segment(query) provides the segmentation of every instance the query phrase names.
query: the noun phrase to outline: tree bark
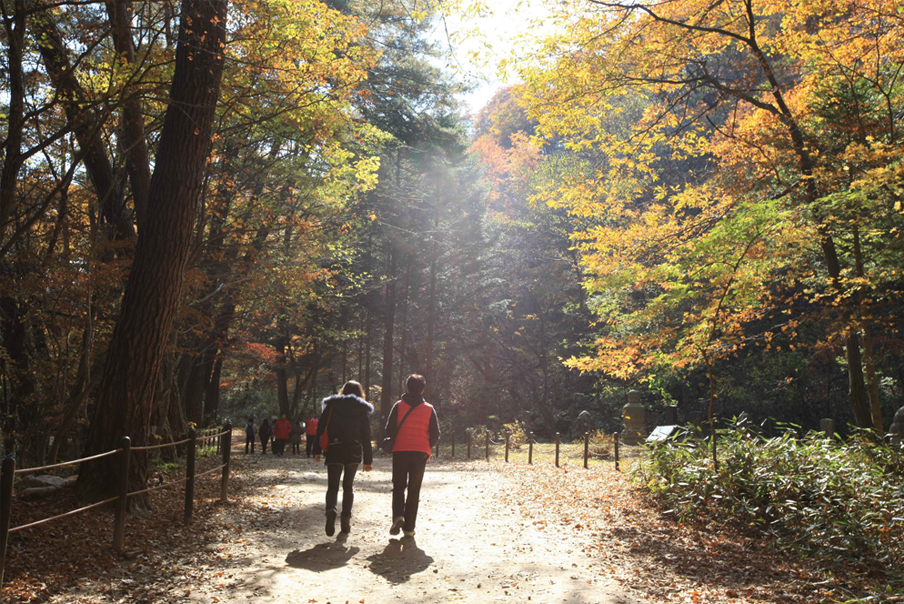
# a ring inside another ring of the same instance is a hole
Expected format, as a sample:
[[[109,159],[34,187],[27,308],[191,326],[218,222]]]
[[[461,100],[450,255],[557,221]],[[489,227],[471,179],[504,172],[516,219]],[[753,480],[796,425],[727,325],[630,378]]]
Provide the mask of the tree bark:
[[[157,154],[157,162],[151,182],[146,229],[141,233],[119,316],[112,335],[91,424],[88,431],[85,454],[94,455],[117,448],[123,436],[131,436],[134,446],[147,445],[149,424],[160,370],[181,293],[183,273],[189,255],[197,209],[202,190],[223,66],[227,0],[183,0],[172,87]],[[115,494],[119,456],[109,456],[82,465],[78,481],[79,495],[94,500]],[[134,490],[145,488],[148,456],[137,453],[130,464],[130,488]],[[130,504],[146,505],[146,500],[130,497]]]
[[[392,389],[393,377],[392,372],[394,348],[393,344],[396,303],[396,283],[393,277],[394,271],[394,255],[390,245],[387,274],[389,279],[385,286],[384,333],[382,368],[382,387],[380,405],[381,425],[389,415],[393,403],[392,396]]]
[[[0,235],[11,220],[16,202],[18,174],[24,161],[21,150],[23,140],[25,96],[23,60],[25,29],[25,11],[24,0],[17,0],[13,5],[14,11],[12,15],[7,14],[8,3],[3,3],[3,22],[7,37],[8,71],[9,84],[7,125],[2,170],[0,174]]]
[[[135,212],[139,228],[142,228],[146,218],[151,175],[141,100],[130,88],[123,92],[126,96],[123,102],[122,125],[120,136],[126,159],[126,165],[131,187]],[[106,5],[111,25],[114,46],[122,61],[129,65],[133,65],[135,61],[135,50],[131,30],[133,11],[131,2],[106,0]]]
[[[94,108],[77,77],[69,58],[69,50],[50,12],[42,11],[31,17],[30,26],[49,77],[60,98],[64,100],[63,105],[67,120],[75,135],[84,156],[82,161],[97,194],[103,221],[112,230],[106,234],[109,239],[127,239],[135,234],[130,217],[124,212],[123,191],[115,175],[111,161],[101,135],[104,119],[103,114]],[[30,1],[29,8],[33,8],[34,2]]]

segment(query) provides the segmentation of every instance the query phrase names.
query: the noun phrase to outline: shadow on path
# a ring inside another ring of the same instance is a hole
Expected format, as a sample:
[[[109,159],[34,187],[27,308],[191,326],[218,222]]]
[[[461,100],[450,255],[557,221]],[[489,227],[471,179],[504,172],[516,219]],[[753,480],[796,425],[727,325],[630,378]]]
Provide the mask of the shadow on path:
[[[392,539],[382,552],[371,555],[367,559],[370,563],[369,568],[373,573],[381,576],[394,584],[407,582],[414,574],[426,570],[435,560],[420,549],[413,538],[403,539]]]
[[[345,566],[351,558],[359,552],[360,548],[354,546],[350,547],[346,545],[347,535],[342,534],[333,542],[318,544],[303,551],[295,550],[289,553],[286,558],[286,562],[289,566],[317,572]]]

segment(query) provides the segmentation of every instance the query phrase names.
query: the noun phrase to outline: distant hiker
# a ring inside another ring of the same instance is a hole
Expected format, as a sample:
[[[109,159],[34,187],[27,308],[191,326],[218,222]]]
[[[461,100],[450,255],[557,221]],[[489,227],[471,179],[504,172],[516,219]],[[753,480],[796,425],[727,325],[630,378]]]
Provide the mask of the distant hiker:
[[[292,452],[294,456],[300,453],[302,437],[305,432],[305,423],[300,420],[295,424],[293,425],[290,435],[290,441],[292,445]]]
[[[318,425],[318,419],[316,415],[312,414],[306,424],[306,457],[310,458],[312,454],[319,452],[319,448],[315,448],[315,444]]]
[[[253,454],[255,450],[256,430],[253,417],[248,417],[248,421],[245,428],[246,437],[245,448],[245,454],[249,454],[249,444],[250,446],[250,452]]]
[[[280,418],[275,422],[273,427],[274,441],[274,446],[273,453],[283,457],[284,450],[290,436],[292,426],[290,421],[287,418],[286,414],[282,414]]]
[[[266,454],[267,447],[267,443],[269,442],[271,434],[271,428],[268,419],[264,418],[261,425],[259,429],[259,437],[261,442],[262,448],[262,454]]]
[[[392,481],[393,485],[392,512],[393,521],[390,530],[390,535],[397,535],[402,528],[406,538],[414,537],[419,501],[419,495],[428,459],[439,438],[439,429],[437,416],[434,407],[425,401],[423,394],[426,387],[426,380],[422,375],[412,374],[408,379],[406,385],[407,392],[393,407],[388,418],[385,430],[385,436],[395,439],[392,451]]]
[[[373,406],[363,398],[363,389],[357,381],[349,381],[343,387],[340,394],[325,398],[322,402],[323,409],[316,434],[318,441],[323,433],[327,433],[329,443],[324,453],[328,476],[328,486],[326,494],[326,535],[333,536],[335,528],[339,483],[342,478],[343,495],[341,519],[341,533],[350,533],[350,522],[354,496],[353,485],[358,466],[363,461],[363,471],[372,471],[372,446],[369,416],[374,410]],[[321,457],[318,453],[314,458],[319,462]]]

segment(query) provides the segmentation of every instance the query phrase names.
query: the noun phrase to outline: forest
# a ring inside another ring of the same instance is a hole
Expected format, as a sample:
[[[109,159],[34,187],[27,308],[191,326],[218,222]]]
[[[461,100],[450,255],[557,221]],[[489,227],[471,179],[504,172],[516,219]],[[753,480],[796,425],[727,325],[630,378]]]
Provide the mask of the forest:
[[[375,429],[402,392],[407,374],[422,373],[445,430],[518,424],[543,439],[570,433],[578,412],[589,411],[599,430],[618,431],[628,390],[638,390],[651,418],[676,404],[680,422],[726,422],[742,413],[768,430],[779,422],[811,430],[830,417],[843,435],[855,427],[884,434],[904,397],[901,327],[904,207],[904,8],[893,0],[611,2],[595,0],[550,4],[553,31],[526,48],[509,84],[475,114],[461,103],[466,88],[454,70],[442,66],[445,42],[435,39],[445,11],[480,12],[479,4],[373,3],[354,0],[166,0],[158,2],[3,0],[0,71],[0,424],[5,452],[30,466],[112,450],[126,434],[137,444],[178,439],[188,428],[281,414],[304,418],[348,379],[359,380],[376,408]],[[85,465],[78,480],[82,496],[99,498],[113,488],[106,479],[115,459]],[[147,460],[132,465],[132,481],[146,482]]]

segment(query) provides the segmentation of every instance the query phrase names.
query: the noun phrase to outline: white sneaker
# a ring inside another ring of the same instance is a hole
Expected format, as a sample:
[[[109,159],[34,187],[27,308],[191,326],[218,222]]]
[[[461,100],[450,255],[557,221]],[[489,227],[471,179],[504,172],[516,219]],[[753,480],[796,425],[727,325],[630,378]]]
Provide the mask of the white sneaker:
[[[396,518],[391,526],[389,533],[392,535],[398,535],[403,525],[404,525],[405,519],[402,515]]]

